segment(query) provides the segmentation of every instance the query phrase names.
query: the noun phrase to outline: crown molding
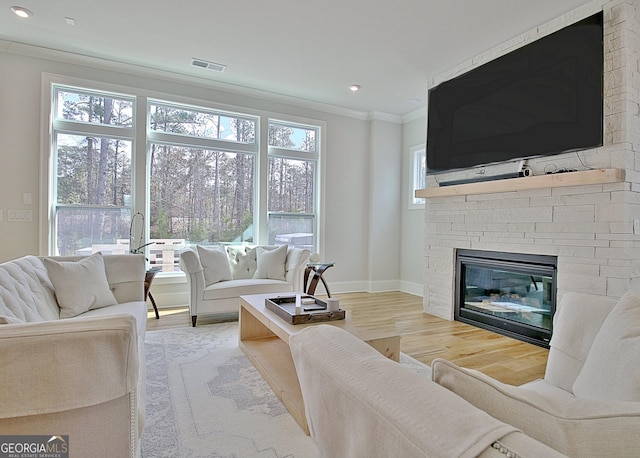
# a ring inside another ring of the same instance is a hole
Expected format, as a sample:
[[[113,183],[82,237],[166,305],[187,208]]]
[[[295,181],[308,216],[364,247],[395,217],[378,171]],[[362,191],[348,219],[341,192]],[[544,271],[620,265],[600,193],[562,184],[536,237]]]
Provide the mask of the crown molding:
[[[175,83],[182,83],[209,89],[217,90],[242,96],[252,97],[268,101],[281,103],[297,107],[366,121],[379,120],[397,123],[403,123],[403,116],[396,115],[383,112],[366,112],[267,91],[259,90],[243,86],[231,84],[165,70],[128,63],[120,61],[64,51],[0,39],[0,52],[15,54],[70,64],[84,66],[162,80]]]

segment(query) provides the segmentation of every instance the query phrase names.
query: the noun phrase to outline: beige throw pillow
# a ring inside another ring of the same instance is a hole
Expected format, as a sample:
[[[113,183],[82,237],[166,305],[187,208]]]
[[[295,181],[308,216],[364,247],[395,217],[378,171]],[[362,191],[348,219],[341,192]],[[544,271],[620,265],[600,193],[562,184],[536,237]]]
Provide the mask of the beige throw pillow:
[[[220,282],[220,281],[231,280],[232,276],[229,260],[225,247],[220,245],[209,247],[198,246],[197,249],[201,264],[203,268],[206,286]]]
[[[45,257],[44,263],[47,268],[50,279],[54,287],[57,301],[60,308],[60,318],[68,318],[76,316],[90,310],[116,304],[117,302],[111,290],[107,280],[104,263],[101,253],[98,252],[77,262],[59,262]]]
[[[288,246],[286,245],[275,247],[267,247],[257,246],[257,268],[254,274],[253,278],[272,279],[284,281],[285,279],[285,265]]]
[[[629,291],[618,302],[604,321],[593,342],[584,364],[573,385],[573,393],[578,398],[611,401],[640,401],[640,367],[638,363],[640,354],[640,295],[633,291]]]

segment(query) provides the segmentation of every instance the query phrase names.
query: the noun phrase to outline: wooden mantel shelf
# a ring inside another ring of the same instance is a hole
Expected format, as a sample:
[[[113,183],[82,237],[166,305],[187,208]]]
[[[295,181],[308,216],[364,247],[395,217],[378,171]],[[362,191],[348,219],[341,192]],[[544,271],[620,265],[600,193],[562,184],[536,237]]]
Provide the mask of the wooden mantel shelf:
[[[421,198],[427,198],[485,194],[547,188],[562,187],[622,182],[625,178],[624,169],[595,169],[591,170],[550,174],[479,182],[415,190],[415,196]]]

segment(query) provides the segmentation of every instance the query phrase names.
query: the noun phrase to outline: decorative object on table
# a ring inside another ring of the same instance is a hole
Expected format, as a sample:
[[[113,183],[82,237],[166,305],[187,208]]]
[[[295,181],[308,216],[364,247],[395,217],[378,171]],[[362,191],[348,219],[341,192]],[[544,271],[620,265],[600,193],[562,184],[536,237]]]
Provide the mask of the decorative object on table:
[[[265,307],[273,312],[288,323],[293,325],[340,320],[345,319],[346,314],[345,310],[341,310],[331,311],[327,310],[327,303],[312,296],[296,294],[296,295],[275,297],[265,299]],[[298,297],[301,303],[299,314],[297,310]],[[307,301],[311,299],[311,304]]]
[[[327,283],[323,277],[324,272],[331,267],[334,266],[334,262],[322,262],[317,261],[313,262],[309,262],[305,270],[303,287],[306,293],[310,295],[314,295],[319,280],[322,281],[328,297],[332,297],[331,296]],[[311,274],[312,278],[307,289],[308,280]]]
[[[140,212],[136,212],[131,219],[129,234],[129,254],[145,254],[143,249],[147,246],[152,244],[153,242],[144,243],[145,224],[144,223],[144,214]],[[138,216],[141,220],[139,227],[139,236],[135,241],[133,235],[135,222]],[[149,259],[145,258],[147,261]]]
[[[339,310],[339,299],[335,298],[328,298],[327,301],[327,310],[330,312],[335,312]]]

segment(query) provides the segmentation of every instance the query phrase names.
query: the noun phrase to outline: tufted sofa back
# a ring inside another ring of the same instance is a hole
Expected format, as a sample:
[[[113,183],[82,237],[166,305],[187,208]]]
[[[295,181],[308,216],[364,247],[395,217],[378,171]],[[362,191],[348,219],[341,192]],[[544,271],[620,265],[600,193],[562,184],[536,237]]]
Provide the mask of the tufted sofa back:
[[[43,262],[43,257],[29,255],[0,264],[0,316],[27,322],[33,322],[55,320],[60,319],[60,310],[56,299],[54,287],[49,278],[47,269]],[[118,303],[141,301],[144,297],[144,278],[140,278],[144,271],[144,255],[116,255],[104,256],[105,269],[108,283]],[[78,261],[84,257],[50,257],[58,261]]]
[[[0,264],[0,316],[19,319],[20,321],[31,322],[55,320],[59,319],[60,311],[56,300],[53,286],[49,279],[47,269],[40,258],[30,255]]]

